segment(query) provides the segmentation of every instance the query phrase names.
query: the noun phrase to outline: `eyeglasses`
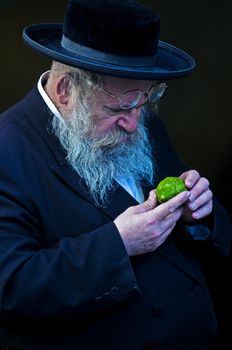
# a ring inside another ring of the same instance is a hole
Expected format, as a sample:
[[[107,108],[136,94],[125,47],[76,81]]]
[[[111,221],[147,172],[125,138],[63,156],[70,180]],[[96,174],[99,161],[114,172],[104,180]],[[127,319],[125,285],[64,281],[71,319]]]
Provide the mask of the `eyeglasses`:
[[[124,110],[133,108],[138,105],[142,105],[146,103],[146,102],[155,103],[162,97],[168,85],[164,82],[157,82],[157,83],[153,85],[146,91],[141,89],[137,89],[131,90],[125,92],[120,96],[119,97],[107,91],[100,87],[100,91],[118,100],[119,104],[119,107]]]

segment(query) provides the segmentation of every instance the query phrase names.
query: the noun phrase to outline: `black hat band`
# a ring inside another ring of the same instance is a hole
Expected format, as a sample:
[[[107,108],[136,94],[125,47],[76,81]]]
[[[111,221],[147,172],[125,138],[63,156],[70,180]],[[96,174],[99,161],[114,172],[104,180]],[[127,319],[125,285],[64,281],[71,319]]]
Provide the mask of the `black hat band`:
[[[84,57],[88,59],[94,60],[106,63],[113,65],[118,65],[130,67],[154,67],[155,65],[156,55],[148,56],[144,57],[138,56],[137,57],[133,56],[126,56],[128,57],[108,53],[96,50],[86,46],[77,43],[71,40],[64,35],[63,34],[61,42],[61,46],[65,49],[73,53]]]

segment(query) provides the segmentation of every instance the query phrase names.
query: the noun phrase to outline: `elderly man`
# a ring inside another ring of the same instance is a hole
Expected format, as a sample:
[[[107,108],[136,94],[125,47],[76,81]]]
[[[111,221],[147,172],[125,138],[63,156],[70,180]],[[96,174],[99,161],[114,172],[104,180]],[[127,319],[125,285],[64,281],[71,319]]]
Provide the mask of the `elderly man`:
[[[195,170],[188,170],[180,161],[169,141],[164,125],[150,107],[156,104],[165,91],[167,80],[182,77],[191,73],[195,65],[194,60],[185,52],[159,40],[159,17],[149,7],[127,0],[109,0],[95,1],[71,0],[68,5],[64,25],[51,24],[30,26],[24,30],[24,39],[29,46],[53,59],[51,70],[42,75],[36,87],[20,102],[2,114],[0,121],[0,175],[0,310],[3,327],[1,333],[5,343],[12,349],[90,349],[94,346],[100,349],[149,349],[204,350],[212,348],[217,330],[217,323],[204,274],[204,260],[215,259],[228,254],[231,243],[231,226],[225,211],[212,195],[208,181]],[[179,176],[184,180],[187,190],[164,203],[158,205],[155,189],[159,181],[167,176]],[[29,328],[39,329],[40,335],[33,340],[28,336]],[[55,332],[45,329],[49,323],[55,325]],[[17,336],[9,331],[17,325]],[[50,337],[42,338],[44,328]]]

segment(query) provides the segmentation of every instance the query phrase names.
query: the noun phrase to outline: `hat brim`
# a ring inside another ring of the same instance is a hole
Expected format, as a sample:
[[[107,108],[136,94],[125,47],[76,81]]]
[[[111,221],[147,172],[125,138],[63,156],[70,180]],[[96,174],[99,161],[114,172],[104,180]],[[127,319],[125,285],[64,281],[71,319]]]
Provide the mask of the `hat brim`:
[[[23,32],[23,39],[28,46],[44,55],[45,55],[52,59],[74,67],[114,76],[148,80],[160,79],[167,80],[183,77],[188,75],[194,70],[196,63],[192,57],[184,51],[176,47],[165,42],[159,41],[156,57],[155,64],[154,66],[144,66],[144,64],[134,67],[127,65],[127,57],[123,58],[124,60],[123,64],[113,64],[109,62],[86,57],[85,55],[77,54],[70,51],[61,46],[62,30],[62,24],[50,23],[48,24],[39,24],[26,27]]]

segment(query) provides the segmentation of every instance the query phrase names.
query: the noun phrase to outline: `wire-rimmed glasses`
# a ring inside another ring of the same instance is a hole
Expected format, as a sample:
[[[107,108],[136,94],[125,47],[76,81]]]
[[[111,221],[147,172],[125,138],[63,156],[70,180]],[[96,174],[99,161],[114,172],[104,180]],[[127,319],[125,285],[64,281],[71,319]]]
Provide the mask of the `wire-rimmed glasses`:
[[[146,91],[141,89],[135,89],[124,92],[121,96],[117,96],[107,91],[100,87],[100,91],[118,100],[119,106],[120,108],[125,110],[127,109],[131,109],[139,105],[142,105],[146,103],[146,102],[155,103],[162,97],[168,85],[164,82],[158,82],[154,84]]]

